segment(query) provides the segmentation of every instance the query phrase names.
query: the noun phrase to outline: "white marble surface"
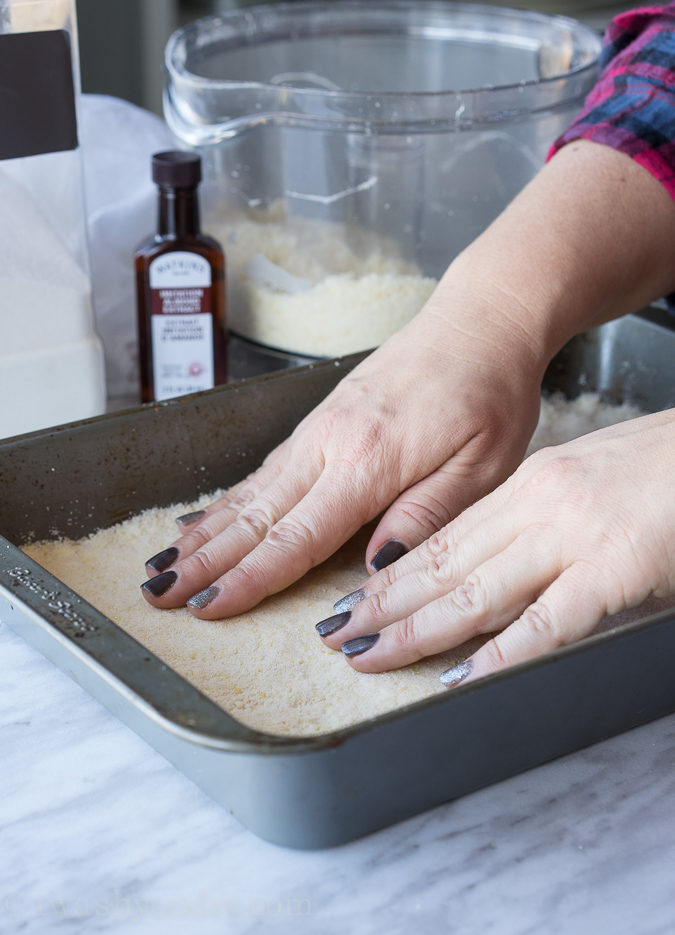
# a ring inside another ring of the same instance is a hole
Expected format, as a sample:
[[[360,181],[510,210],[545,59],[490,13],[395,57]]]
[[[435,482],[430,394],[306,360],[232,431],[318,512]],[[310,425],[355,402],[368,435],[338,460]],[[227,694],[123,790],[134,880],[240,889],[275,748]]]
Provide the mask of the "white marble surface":
[[[675,932],[675,717],[670,717],[475,794],[352,844],[321,852],[292,852],[257,839],[12,631],[0,623],[0,933],[196,933],[315,933],[359,935],[440,932],[485,935],[579,935],[665,933]]]

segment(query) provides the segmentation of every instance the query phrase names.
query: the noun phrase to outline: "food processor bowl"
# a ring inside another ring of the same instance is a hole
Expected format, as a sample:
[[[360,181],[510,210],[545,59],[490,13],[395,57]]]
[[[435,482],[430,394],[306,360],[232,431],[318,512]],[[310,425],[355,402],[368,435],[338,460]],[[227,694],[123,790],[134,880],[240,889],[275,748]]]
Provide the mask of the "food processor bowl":
[[[486,228],[542,165],[550,145],[572,120],[596,80],[601,43],[598,34],[572,19],[478,4],[409,0],[317,2],[303,1],[248,8],[198,20],[173,34],[166,48],[165,117],[181,144],[201,151],[206,179],[204,198],[206,229],[221,239],[230,264],[229,318],[232,331],[261,345],[309,356],[335,356],[375,346],[408,321],[422,306],[450,261]]]

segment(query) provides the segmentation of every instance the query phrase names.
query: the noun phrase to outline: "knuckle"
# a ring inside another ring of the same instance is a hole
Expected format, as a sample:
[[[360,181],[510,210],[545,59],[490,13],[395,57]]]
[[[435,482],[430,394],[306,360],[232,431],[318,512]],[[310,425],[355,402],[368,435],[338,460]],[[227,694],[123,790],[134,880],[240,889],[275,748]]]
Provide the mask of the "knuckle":
[[[453,581],[456,575],[457,553],[454,542],[454,536],[449,527],[445,527],[427,540],[419,547],[425,559],[424,570],[431,583],[444,585]]]
[[[206,549],[199,549],[186,560],[191,574],[193,570],[192,565],[196,566],[196,571],[201,572],[200,577],[205,576],[212,582],[220,575],[220,571],[217,565],[217,557],[210,551]]]
[[[263,506],[259,505],[246,508],[240,512],[237,518],[237,524],[247,528],[259,537],[265,537],[273,525],[275,520],[270,511]]]
[[[241,511],[250,503],[254,500],[257,495],[256,489],[252,486],[246,486],[241,489],[231,498],[227,504],[233,511]]]
[[[212,539],[213,534],[210,530],[208,523],[204,522],[198,526],[185,536],[184,540],[187,546],[196,550],[206,545]]]
[[[451,568],[452,570],[452,562],[450,557],[447,553],[443,552],[432,557],[425,566],[425,571],[432,584],[439,584],[444,585],[452,579]]]
[[[367,614],[369,620],[379,621],[390,617],[389,607],[390,603],[386,589],[378,591],[369,596],[367,604]]]
[[[396,567],[397,562],[393,564],[386,566],[382,569],[376,572],[378,582],[384,589],[388,588],[398,580],[398,571]]]
[[[418,622],[413,614],[401,620],[393,629],[394,640],[398,648],[406,651],[407,658],[410,659],[410,651],[413,650],[417,658],[421,658],[422,654],[418,648],[421,641],[421,636]]]
[[[449,596],[455,608],[466,615],[475,616],[479,615],[485,610],[487,603],[485,591],[482,580],[477,573],[471,573],[464,582],[452,591]]]
[[[265,542],[274,547],[294,551],[306,551],[311,550],[315,538],[310,528],[302,521],[296,518],[286,518],[269,528],[265,537]]]
[[[426,540],[420,547],[424,556],[430,560],[448,556],[454,553],[456,547],[456,543],[453,531],[451,526],[444,526]]]
[[[554,451],[554,447],[549,445],[538,449],[527,456],[520,464],[515,473],[517,475],[528,474],[532,468],[537,469],[544,466],[551,458]]]
[[[341,448],[339,461],[352,469],[362,470],[364,465],[379,464],[383,456],[387,432],[384,420],[377,416],[372,416],[359,425],[358,430],[347,434],[341,433]]]
[[[447,523],[450,517],[447,508],[441,501],[433,500],[427,496],[424,502],[420,501],[403,499],[398,502],[397,507],[399,511],[426,534],[428,535],[430,531],[438,531]]]
[[[445,552],[447,547],[446,529],[441,529],[422,544],[421,549],[431,560]]]
[[[335,438],[340,429],[343,413],[340,409],[325,408],[319,413],[314,413],[309,416],[307,420],[303,420],[296,429],[294,434],[301,434],[310,426],[311,430],[320,441],[327,442]]]
[[[576,486],[579,467],[579,459],[573,456],[557,453],[555,449],[544,449],[536,454],[539,458],[532,456],[532,460],[536,469],[530,480],[530,485],[535,488],[542,488],[546,491],[550,488],[557,489],[563,485],[567,486],[570,482]]]
[[[542,600],[532,603],[521,615],[520,622],[528,627],[535,634],[538,643],[542,643],[553,648],[564,645],[565,641],[555,620],[546,604]]]
[[[548,457],[540,459],[540,464],[525,480],[517,495],[523,505],[527,505],[531,513],[534,509],[538,521],[560,523],[575,527],[580,521],[585,523],[597,513],[597,484],[589,483],[588,469],[578,456],[555,453],[557,449],[549,449]],[[536,452],[533,459],[543,452]]]
[[[510,663],[508,654],[502,646],[501,633],[483,645],[481,652],[485,654],[488,671],[506,668]]]

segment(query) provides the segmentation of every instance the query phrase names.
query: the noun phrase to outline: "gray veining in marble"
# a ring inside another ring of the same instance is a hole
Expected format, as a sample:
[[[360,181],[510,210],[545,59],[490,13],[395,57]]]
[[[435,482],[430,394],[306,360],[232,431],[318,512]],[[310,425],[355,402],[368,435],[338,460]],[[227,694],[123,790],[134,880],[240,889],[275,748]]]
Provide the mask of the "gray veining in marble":
[[[671,935],[675,930],[675,717],[670,717],[475,794],[344,847],[318,852],[292,852],[258,840],[65,676],[0,623],[0,933],[123,933],[129,935],[296,933],[404,935],[431,932],[486,935]]]

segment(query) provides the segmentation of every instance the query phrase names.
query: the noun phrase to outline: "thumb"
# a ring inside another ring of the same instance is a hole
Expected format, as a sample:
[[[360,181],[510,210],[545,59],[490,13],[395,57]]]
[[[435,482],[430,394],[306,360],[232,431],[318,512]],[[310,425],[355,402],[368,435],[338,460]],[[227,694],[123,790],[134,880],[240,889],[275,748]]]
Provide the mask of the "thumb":
[[[491,491],[502,478],[495,477],[493,471],[485,471],[486,465],[459,465],[451,461],[403,492],[386,511],[375,529],[366,551],[366,563],[369,570],[376,572],[391,564],[407,552],[416,547],[446,525],[474,502]]]

